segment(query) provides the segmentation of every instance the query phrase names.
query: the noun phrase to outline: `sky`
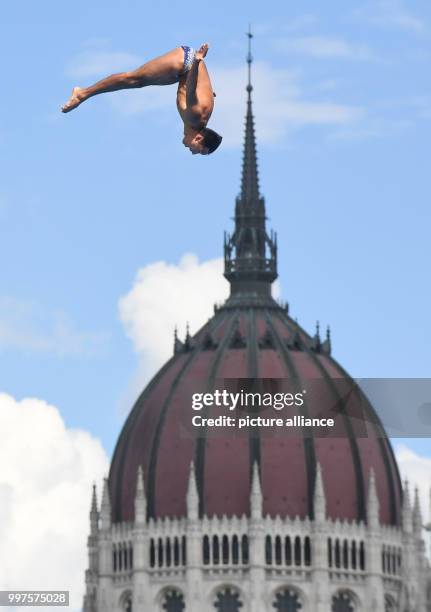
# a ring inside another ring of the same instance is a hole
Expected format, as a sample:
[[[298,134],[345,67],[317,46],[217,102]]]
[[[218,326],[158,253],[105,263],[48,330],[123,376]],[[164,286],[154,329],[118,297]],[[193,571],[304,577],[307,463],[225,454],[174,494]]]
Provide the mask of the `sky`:
[[[17,478],[26,473],[32,426],[41,428],[39,447],[46,449],[46,433],[60,428],[66,463],[77,469],[56,469],[46,484],[53,496],[63,474],[68,473],[68,500],[104,475],[123,422],[140,390],[170,354],[175,324],[183,336],[187,320],[193,333],[211,314],[213,303],[228,294],[221,272],[223,230],[231,230],[234,203],[239,187],[245,103],[246,31],[250,22],[254,32],[254,100],[261,189],[267,201],[268,225],[279,232],[279,283],[276,290],[303,327],[312,333],[317,319],[323,328],[331,324],[334,356],[353,377],[429,378],[431,374],[430,206],[429,145],[431,134],[431,6],[427,0],[375,0],[358,3],[350,0],[257,3],[238,1],[185,7],[184,2],[152,3],[75,0],[74,4],[24,1],[4,4],[0,26],[0,60],[3,85],[0,101],[0,378],[0,406],[7,432],[12,423],[26,431],[18,437],[16,469],[4,477],[0,516],[14,516],[14,506],[33,494],[30,481],[18,503],[12,494]],[[197,45],[210,42],[207,63],[218,98],[210,125],[224,136],[222,147],[211,157],[193,156],[183,147],[173,88],[129,91],[94,98],[67,116],[58,111],[74,85],[86,85],[110,73],[130,69],[180,44]],[[393,440],[406,469],[419,478],[423,493],[431,477],[431,444],[428,438]],[[41,412],[35,423],[25,410]]]

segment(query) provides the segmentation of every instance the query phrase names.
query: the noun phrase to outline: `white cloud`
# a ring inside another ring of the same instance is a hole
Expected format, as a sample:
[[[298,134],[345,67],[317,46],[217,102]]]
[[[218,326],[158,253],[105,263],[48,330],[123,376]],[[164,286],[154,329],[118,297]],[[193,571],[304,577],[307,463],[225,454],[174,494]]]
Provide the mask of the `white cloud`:
[[[409,12],[402,0],[377,0],[364,7],[356,10],[355,15],[360,18],[380,27],[387,28],[394,28],[416,33],[423,33],[427,28],[425,21],[419,17]]]
[[[431,457],[427,456],[421,456],[403,444],[398,444],[395,448],[395,452],[402,478],[409,480],[411,497],[413,501],[413,488],[417,486],[419,490],[422,511],[424,522],[427,523],[431,521],[431,517],[429,516],[430,508],[431,464]]]
[[[62,311],[47,312],[34,302],[24,301],[9,297],[0,297],[0,350],[15,350],[27,352],[36,352],[53,353],[59,356],[70,355],[90,355],[104,350],[108,338],[103,332],[85,332],[77,330],[68,316]]]
[[[364,45],[354,45],[347,41],[341,38],[318,36],[304,36],[295,38],[279,39],[273,43],[277,51],[290,52],[313,57],[326,59],[330,58],[360,60],[369,60],[373,58],[371,51]]]
[[[193,254],[185,254],[177,265],[160,261],[150,264],[139,270],[132,288],[129,293],[119,300],[119,314],[126,331],[142,361],[142,369],[146,376],[155,372],[173,353],[174,327],[178,326],[180,336],[184,334],[187,321],[193,334],[212,315],[214,303],[222,302],[228,295],[228,284],[223,275],[223,264],[221,258],[202,262]]]
[[[71,608],[77,610],[81,608],[84,585],[84,574],[87,564],[86,540],[89,530],[88,514],[90,505],[91,487],[93,481],[101,481],[108,468],[108,458],[99,441],[91,436],[88,432],[66,428],[58,409],[38,399],[25,399],[19,402],[9,395],[0,394],[0,430],[1,434],[0,453],[0,589],[47,589],[70,590]]]

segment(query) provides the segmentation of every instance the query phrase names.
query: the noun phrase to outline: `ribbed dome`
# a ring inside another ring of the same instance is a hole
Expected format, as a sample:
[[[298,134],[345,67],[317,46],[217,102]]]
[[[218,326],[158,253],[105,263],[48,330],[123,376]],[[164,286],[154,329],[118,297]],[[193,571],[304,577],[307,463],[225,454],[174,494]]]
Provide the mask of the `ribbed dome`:
[[[372,407],[357,387],[349,396],[349,402],[360,404],[365,414],[367,436],[354,436],[354,423],[345,400],[340,401],[340,380],[353,387],[351,379],[331,356],[329,338],[322,344],[318,336],[311,337],[271,298],[271,285],[277,276],[277,237],[266,233],[265,200],[260,196],[251,97],[252,88],[249,80],[241,191],[235,205],[235,228],[232,236],[224,237],[225,276],[231,284],[231,294],[225,305],[217,310],[211,320],[193,337],[187,337],[184,344],[177,340],[175,354],[152,380],[139,398],[125,424],[114,453],[109,481],[114,522],[133,520],[136,476],[139,465],[143,466],[149,517],[185,517],[187,487],[191,461],[195,463],[201,515],[249,515],[250,484],[254,462],[259,464],[263,496],[263,512],[272,516],[313,517],[313,496],[317,462],[321,464],[328,515],[334,519],[365,520],[367,490],[370,471],[374,469],[380,506],[380,518],[383,524],[400,524],[401,492],[400,477],[390,444]],[[322,408],[337,405],[339,410],[336,437],[317,437],[312,431],[309,437],[207,435],[199,428],[186,429],[184,418],[191,413],[191,394],[197,391],[212,391],[221,378],[294,379],[300,389],[307,389],[311,380],[319,382],[319,393],[304,404],[300,414],[312,417],[322,413]]]
[[[389,442],[384,436],[374,411],[364,397],[358,398],[365,404],[368,423],[368,437],[352,437],[350,418],[338,419],[337,437],[239,437],[212,435],[205,438],[190,435],[184,429],[184,413],[190,411],[190,397],[195,387],[202,388],[202,380],[210,390],[218,378],[292,378],[302,380],[305,388],[311,379],[321,379],[319,404],[307,404],[302,412],[314,417],[322,410],[322,402],[337,402],[340,379],[348,380],[347,375],[318,342],[309,336],[280,308],[222,308],[159,372],[140,397],[126,422],[115,452],[110,474],[111,497],[114,521],[133,520],[136,475],[139,464],[143,466],[147,488],[149,516],[184,516],[186,512],[186,494],[190,463],[195,462],[202,514],[210,515],[240,515],[249,513],[250,482],[253,460],[259,460],[264,500],[264,512],[273,516],[313,516],[313,495],[316,461],[321,463],[329,516],[348,520],[365,518],[366,493],[370,468],[374,469],[380,503],[380,518],[386,524],[398,524],[400,519],[401,486],[397,468]]]

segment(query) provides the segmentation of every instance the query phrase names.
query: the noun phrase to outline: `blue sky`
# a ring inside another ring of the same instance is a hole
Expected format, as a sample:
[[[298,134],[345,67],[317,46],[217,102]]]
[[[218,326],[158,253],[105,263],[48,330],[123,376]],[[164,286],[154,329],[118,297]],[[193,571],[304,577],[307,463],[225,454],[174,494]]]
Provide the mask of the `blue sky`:
[[[0,258],[0,389],[19,399],[28,396],[42,398],[58,407],[68,427],[80,427],[99,437],[110,455],[135,390],[143,349],[150,367],[149,345],[132,344],[119,314],[119,300],[131,291],[138,270],[160,260],[175,267],[185,253],[195,253],[202,262],[220,257],[224,229],[229,229],[239,182],[245,94],[245,31],[251,21],[255,32],[255,105],[262,188],[270,220],[279,237],[281,293],[302,325],[311,332],[317,319],[332,326],[334,355],[354,377],[429,377],[431,336],[429,143],[431,136],[431,6],[424,0],[332,1],[250,3],[225,1],[197,6],[173,1],[147,9],[142,2],[78,1],[73,3],[17,2],[3,6],[0,28],[0,57],[3,85],[0,101]],[[211,125],[225,136],[223,147],[211,158],[194,158],[181,144],[181,128],[175,109],[174,90],[126,92],[95,98],[67,117],[58,112],[74,84],[86,84],[110,72],[129,68],[182,43],[196,45],[209,40],[208,66],[218,95]],[[430,440],[411,441],[412,448],[431,456]]]

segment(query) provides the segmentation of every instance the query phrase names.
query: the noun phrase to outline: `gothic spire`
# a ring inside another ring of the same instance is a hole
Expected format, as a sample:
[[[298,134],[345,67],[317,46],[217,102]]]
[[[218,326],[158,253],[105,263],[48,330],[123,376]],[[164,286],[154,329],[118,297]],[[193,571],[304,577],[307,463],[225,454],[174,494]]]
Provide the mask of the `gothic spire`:
[[[231,236],[225,235],[224,253],[225,261],[225,276],[231,284],[231,297],[226,305],[253,305],[253,303],[275,306],[275,302],[271,299],[271,284],[277,277],[277,251],[276,238],[274,234],[268,235],[266,231],[265,199],[260,195],[258,173],[254,119],[252,105],[252,93],[253,89],[251,74],[252,61],[251,46],[252,34],[250,30],[247,34],[248,40],[248,49],[247,62],[248,66],[247,103],[242,171],[241,190],[236,200],[235,213],[235,230]]]
[[[252,109],[252,95],[253,88],[251,80],[251,68],[253,60],[251,52],[251,41],[253,36],[250,30],[247,34],[248,40],[248,52],[247,56],[248,72],[248,83],[246,88],[247,94],[247,106],[245,128],[245,135],[243,155],[242,180],[241,187],[241,201],[256,204],[260,200],[257,162],[256,143],[253,112]]]

